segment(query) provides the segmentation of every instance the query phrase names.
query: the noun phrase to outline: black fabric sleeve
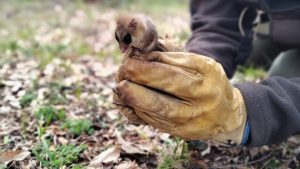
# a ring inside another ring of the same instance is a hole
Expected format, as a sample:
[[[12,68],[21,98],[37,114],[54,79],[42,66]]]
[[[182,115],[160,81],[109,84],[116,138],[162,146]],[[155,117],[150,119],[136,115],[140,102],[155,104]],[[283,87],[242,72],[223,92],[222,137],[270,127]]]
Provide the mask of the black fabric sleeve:
[[[285,140],[290,136],[300,133],[300,78],[288,79],[277,77],[272,77],[265,80],[260,83],[246,83],[234,84],[241,92],[244,98],[251,130],[251,137],[249,141],[249,146],[260,146],[268,144],[278,143]]]
[[[228,77],[231,78],[235,70],[237,64],[234,60],[237,56],[240,46],[242,38],[241,34],[238,27],[238,22],[241,12],[244,8],[238,1],[234,0],[229,0],[225,2],[222,0],[193,0],[190,2],[191,18],[191,23],[192,35],[185,46],[187,51],[207,56],[212,58],[221,63]]]

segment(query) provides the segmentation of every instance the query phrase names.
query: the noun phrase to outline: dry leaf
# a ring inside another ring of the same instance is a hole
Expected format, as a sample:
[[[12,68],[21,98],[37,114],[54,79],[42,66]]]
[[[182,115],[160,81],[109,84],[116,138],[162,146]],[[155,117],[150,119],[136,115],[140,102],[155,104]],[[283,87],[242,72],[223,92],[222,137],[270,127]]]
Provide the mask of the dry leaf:
[[[12,161],[21,161],[25,159],[26,157],[30,155],[30,152],[28,151],[18,150],[14,150],[16,151],[9,151],[1,152],[0,155],[0,164],[5,164],[5,165]]]
[[[120,164],[115,167],[115,169],[140,169],[140,168],[136,163],[135,161],[131,162],[133,161],[122,161]]]
[[[58,142],[64,145],[68,143],[68,140],[63,137],[58,137]]]
[[[132,145],[122,145],[122,151],[123,149],[126,153],[131,154],[145,154],[147,153],[137,147],[135,147]]]
[[[147,153],[143,151],[143,150],[129,142],[123,139],[120,132],[117,132],[117,138],[118,142],[121,146],[122,150],[124,150],[126,153],[131,154],[145,154]]]
[[[7,106],[1,106],[0,109],[0,114],[6,114],[10,112],[11,111],[11,107]]]
[[[260,149],[256,147],[251,149],[250,149],[249,153],[250,153],[251,158],[253,158],[257,156],[260,152]]]
[[[49,150],[50,151],[56,151],[56,149],[54,145],[50,145]]]
[[[211,147],[209,145],[206,149],[201,152],[201,156],[204,156],[210,153]]]
[[[111,119],[109,120],[117,120],[115,119],[119,118],[119,113],[117,109],[113,109],[115,110],[110,110],[106,112],[107,116]]]
[[[100,154],[98,156],[94,157],[94,159],[90,162],[89,167],[101,167],[102,165],[102,163],[104,163],[117,162],[118,158],[119,159],[121,151],[121,147],[118,145],[113,147],[112,147],[104,151]]]

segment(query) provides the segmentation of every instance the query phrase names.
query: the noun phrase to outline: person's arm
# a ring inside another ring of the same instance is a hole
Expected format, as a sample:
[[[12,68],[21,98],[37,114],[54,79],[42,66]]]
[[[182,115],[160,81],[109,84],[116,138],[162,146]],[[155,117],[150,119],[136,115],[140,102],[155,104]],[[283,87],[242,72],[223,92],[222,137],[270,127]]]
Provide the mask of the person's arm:
[[[229,143],[228,140],[232,140],[236,143],[248,146],[259,146],[276,143],[282,141],[295,134],[300,133],[300,78],[294,79],[287,79],[276,77],[269,78],[259,83],[238,83],[233,86],[229,81],[221,65],[212,59],[205,56],[187,52],[159,52],[155,51],[144,54],[136,58],[130,58],[126,59],[116,74],[120,80],[115,90],[116,98],[114,101],[130,108],[145,122],[163,131],[188,140],[195,140],[210,139],[224,143]],[[249,127],[251,133],[250,138],[248,134]]]
[[[228,77],[231,78],[233,74],[237,64],[240,64],[237,58],[238,57],[238,52],[241,46],[241,42],[243,39],[238,26],[239,18],[241,13],[244,8],[238,1],[234,0],[230,0],[225,2],[222,0],[192,0],[190,4],[191,16],[191,21],[192,35],[186,45],[186,50],[190,52],[199,54],[207,56],[212,58],[221,64],[225,70]],[[247,19],[246,22],[252,23],[252,20]],[[246,48],[251,48],[250,44]]]
[[[288,79],[277,77],[272,77],[265,80],[260,83],[242,83],[234,85],[241,91],[243,96],[246,106],[248,117],[250,122],[251,132],[251,136],[249,142],[248,142],[250,146],[259,146],[267,144],[271,144],[280,142],[286,139],[290,136],[300,133],[300,78]]]

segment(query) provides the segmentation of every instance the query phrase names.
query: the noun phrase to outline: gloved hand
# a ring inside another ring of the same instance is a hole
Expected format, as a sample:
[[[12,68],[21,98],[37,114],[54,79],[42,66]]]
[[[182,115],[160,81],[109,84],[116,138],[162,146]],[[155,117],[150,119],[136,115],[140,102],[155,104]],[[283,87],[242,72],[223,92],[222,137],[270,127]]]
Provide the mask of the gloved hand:
[[[138,115],[137,117],[137,112],[134,112],[139,110],[135,110],[131,107],[127,105],[117,96],[117,92],[115,91],[113,96],[114,102],[117,106],[120,111],[126,117],[130,123],[135,124],[146,124]],[[183,48],[179,45],[178,45],[170,38],[166,34],[165,38],[161,38],[161,36],[158,40],[160,47],[164,49],[165,51],[169,51],[176,52],[183,51]],[[123,80],[121,76],[117,73],[115,78],[117,83],[121,82]],[[125,61],[130,56],[125,56],[132,52],[127,52],[124,57],[126,59],[122,60]],[[139,114],[142,112],[138,112]],[[121,78],[121,79],[119,78],[120,76]]]
[[[117,74],[117,78],[120,82],[117,86],[116,91],[117,95],[116,100],[133,109],[137,116],[147,123],[163,131],[182,138],[188,140],[211,139],[220,142],[227,143],[230,139],[240,144],[242,140],[246,121],[246,112],[244,100],[239,90],[231,85],[221,65],[212,59],[204,56],[186,52],[151,52],[146,54],[142,54],[139,58],[129,58],[124,61]]]

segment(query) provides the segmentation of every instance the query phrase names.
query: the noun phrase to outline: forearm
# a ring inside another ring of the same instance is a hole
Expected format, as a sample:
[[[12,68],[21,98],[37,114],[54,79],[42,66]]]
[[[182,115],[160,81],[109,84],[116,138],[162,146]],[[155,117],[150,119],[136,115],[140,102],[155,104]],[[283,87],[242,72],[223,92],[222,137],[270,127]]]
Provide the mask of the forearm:
[[[300,133],[300,87],[300,78],[291,79],[287,79],[276,77],[272,77],[260,83],[246,83],[236,84],[236,87],[239,88],[244,98],[251,130],[251,136],[249,142],[249,146],[259,146],[267,144],[271,144],[280,142],[286,139],[293,134]]]
[[[226,72],[228,77],[232,77],[234,71],[237,63],[235,59],[238,55],[238,51],[240,48],[242,37],[239,31],[238,22],[240,14],[244,7],[241,4],[234,0],[226,1],[226,3],[221,0],[192,0],[191,3],[191,19],[192,35],[188,42],[187,41],[186,49],[191,52],[207,56],[212,58],[221,63],[224,68]]]

